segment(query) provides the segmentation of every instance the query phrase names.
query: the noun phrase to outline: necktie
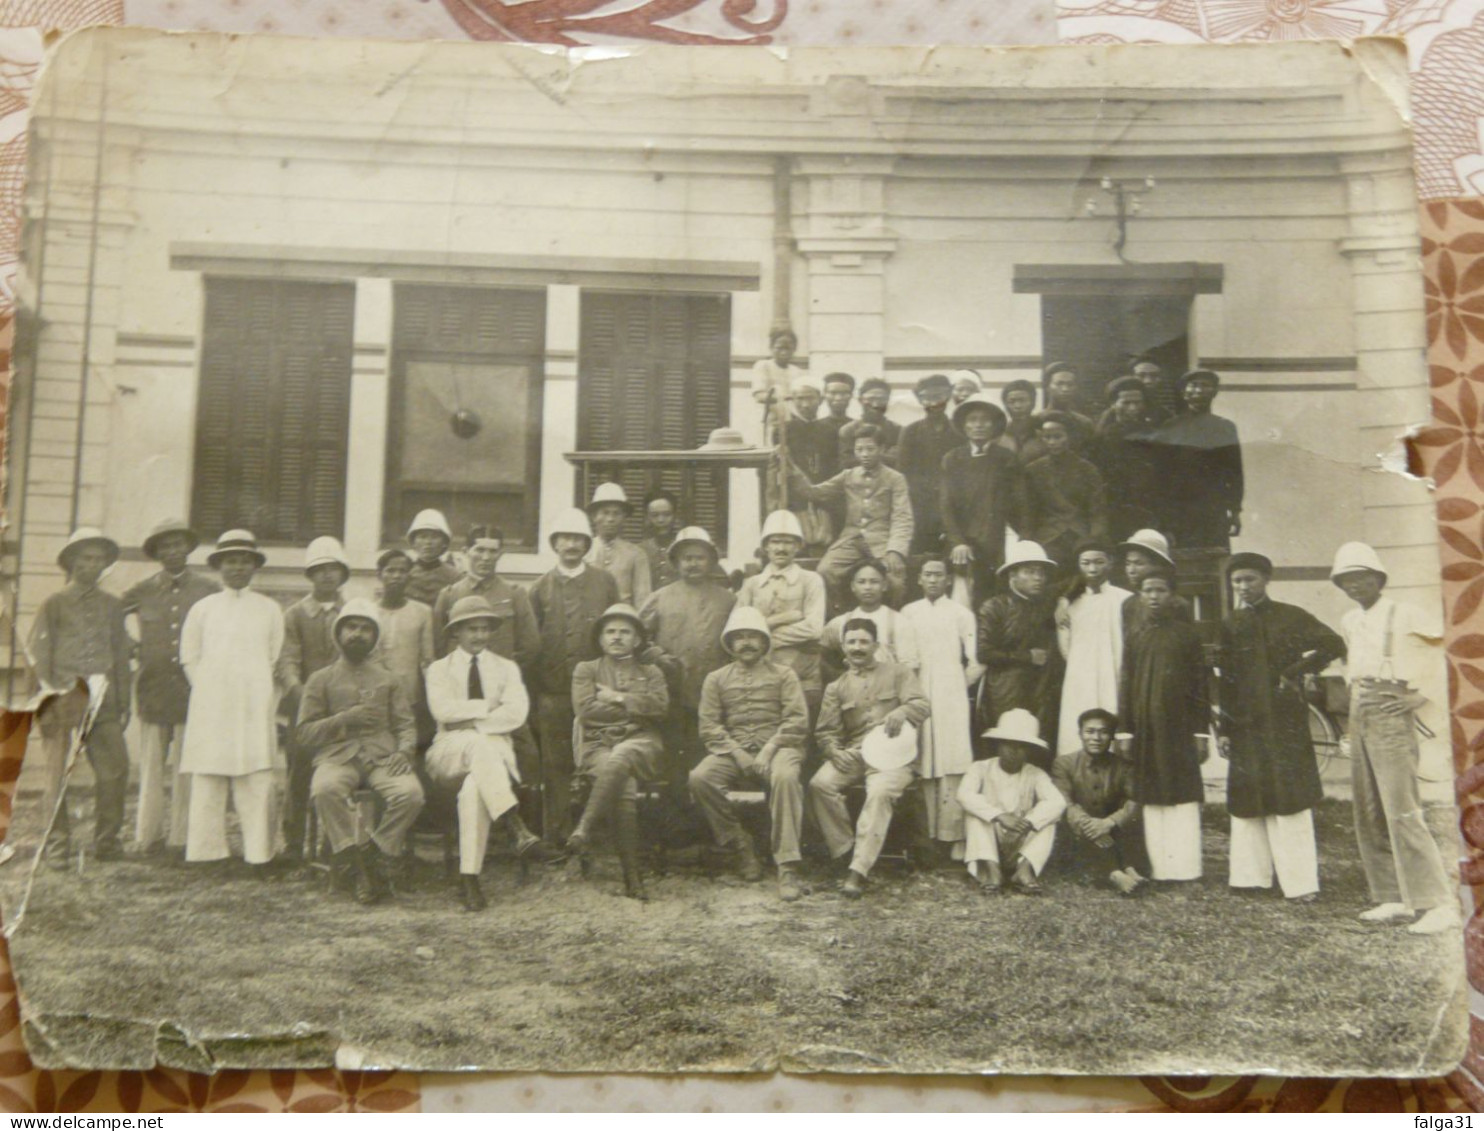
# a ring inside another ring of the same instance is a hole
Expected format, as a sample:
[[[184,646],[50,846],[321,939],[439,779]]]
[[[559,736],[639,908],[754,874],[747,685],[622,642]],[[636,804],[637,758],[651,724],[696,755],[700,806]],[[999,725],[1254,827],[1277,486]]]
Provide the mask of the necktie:
[[[485,698],[479,668],[477,655],[471,655],[469,667],[468,688],[468,697],[472,700],[477,700]]]

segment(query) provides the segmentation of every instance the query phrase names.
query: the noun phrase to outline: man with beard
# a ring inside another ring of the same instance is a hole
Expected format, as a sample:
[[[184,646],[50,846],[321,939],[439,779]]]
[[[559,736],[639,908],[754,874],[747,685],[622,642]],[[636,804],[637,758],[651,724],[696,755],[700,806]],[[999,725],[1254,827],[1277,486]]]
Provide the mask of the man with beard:
[[[368,600],[347,601],[332,626],[340,659],[311,675],[305,685],[297,718],[296,739],[313,758],[310,797],[330,845],[336,870],[353,881],[356,901],[366,906],[391,893],[387,861],[401,858],[407,833],[424,804],[424,794],[410,763],[417,736],[411,707],[401,682],[380,662],[369,662],[380,635],[379,610]],[[383,803],[380,818],[366,840],[358,840],[358,821],[351,794],[362,787],[376,791]]]

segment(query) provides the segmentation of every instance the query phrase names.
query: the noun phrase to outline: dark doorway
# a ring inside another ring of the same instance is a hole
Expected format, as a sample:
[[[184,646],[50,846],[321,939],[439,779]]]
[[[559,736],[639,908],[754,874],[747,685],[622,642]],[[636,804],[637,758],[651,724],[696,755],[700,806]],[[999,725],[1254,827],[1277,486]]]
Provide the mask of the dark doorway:
[[[1104,391],[1108,383],[1131,372],[1132,357],[1145,356],[1159,365],[1167,381],[1188,370],[1190,357],[1189,328],[1192,297],[1188,295],[1153,295],[1145,293],[1122,293],[1113,288],[1107,293],[1042,295],[1043,364],[1066,363],[1077,373],[1084,410],[1094,414],[1106,405]]]

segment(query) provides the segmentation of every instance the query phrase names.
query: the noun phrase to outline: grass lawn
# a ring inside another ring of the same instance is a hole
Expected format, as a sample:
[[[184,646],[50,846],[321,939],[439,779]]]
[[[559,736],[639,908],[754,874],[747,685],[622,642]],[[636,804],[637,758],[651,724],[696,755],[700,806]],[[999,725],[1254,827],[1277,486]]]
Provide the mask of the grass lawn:
[[[565,882],[556,868],[522,888],[505,862],[486,868],[487,913],[465,914],[437,863],[420,864],[421,885],[390,904],[363,910],[315,880],[215,880],[157,863],[92,864],[80,875],[40,871],[26,918],[10,945],[38,1062],[143,1068],[159,1059],[191,1068],[324,1064],[338,1054],[348,1067],[658,1070],[848,1070],[1123,1073],[1435,1074],[1452,1068],[1465,1047],[1464,977],[1460,936],[1422,938],[1355,920],[1367,901],[1345,802],[1326,801],[1317,813],[1324,890],[1317,904],[1290,907],[1277,895],[1236,895],[1225,888],[1226,817],[1219,805],[1205,808],[1206,879],[1128,899],[1051,870],[1045,897],[982,897],[959,870],[907,875],[883,863],[864,900],[849,903],[823,880],[801,903],[780,904],[771,882],[753,885],[688,869],[650,880],[651,902],[623,900],[608,861],[595,882]],[[0,873],[7,917],[21,894],[29,839],[23,821],[14,830],[23,849]],[[1453,810],[1437,810],[1435,830],[1454,857]]]

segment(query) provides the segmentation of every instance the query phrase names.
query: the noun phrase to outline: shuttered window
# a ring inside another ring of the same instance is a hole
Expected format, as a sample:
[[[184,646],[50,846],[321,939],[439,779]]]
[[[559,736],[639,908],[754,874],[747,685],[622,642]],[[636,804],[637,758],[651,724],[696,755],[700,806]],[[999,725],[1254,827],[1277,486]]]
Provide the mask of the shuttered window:
[[[458,536],[474,524],[496,524],[505,532],[508,548],[534,549],[537,538],[546,311],[546,289],[399,284],[395,288],[386,497],[383,537],[388,544],[400,541],[415,514],[426,507],[442,510]]]
[[[207,277],[192,498],[192,523],[205,538],[213,538],[227,528],[248,527],[264,542],[301,544],[320,534],[343,535],[355,288],[352,284]]]
[[[713,429],[728,423],[730,367],[730,296],[725,294],[679,295],[582,291],[579,355],[579,447],[583,450],[685,450],[700,447]],[[726,535],[726,472],[689,475],[678,469],[615,467],[597,472],[614,475],[637,505],[649,491],[667,489],[680,498],[682,520],[706,527],[718,541]],[[643,538],[642,514],[637,506],[625,536]]]

